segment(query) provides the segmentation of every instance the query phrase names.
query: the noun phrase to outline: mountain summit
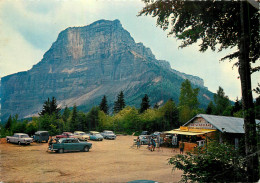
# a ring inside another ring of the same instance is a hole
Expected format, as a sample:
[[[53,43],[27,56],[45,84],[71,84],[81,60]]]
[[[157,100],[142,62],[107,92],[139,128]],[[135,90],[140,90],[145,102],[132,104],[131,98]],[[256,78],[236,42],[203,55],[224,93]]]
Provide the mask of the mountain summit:
[[[43,102],[49,97],[54,96],[61,107],[77,105],[81,109],[86,111],[95,105],[99,104],[103,96],[106,95],[111,108],[117,95],[121,90],[124,91],[126,104],[140,107],[141,99],[145,93],[149,96],[152,105],[158,102],[164,102],[171,98],[176,102],[178,102],[181,84],[185,79],[189,79],[194,86],[200,88],[199,100],[203,108],[207,105],[213,94],[206,89],[201,78],[185,74],[172,69],[167,61],[157,60],[150,49],[146,47],[141,43],[136,43],[128,31],[123,28],[119,20],[110,21],[106,20],[99,20],[87,26],[81,27],[71,27],[66,29],[59,34],[57,40],[53,43],[51,47],[44,55],[41,61],[28,71],[17,73],[1,78],[1,91],[2,121],[6,120],[9,115],[19,114],[19,118],[28,117],[38,113],[42,108]]]

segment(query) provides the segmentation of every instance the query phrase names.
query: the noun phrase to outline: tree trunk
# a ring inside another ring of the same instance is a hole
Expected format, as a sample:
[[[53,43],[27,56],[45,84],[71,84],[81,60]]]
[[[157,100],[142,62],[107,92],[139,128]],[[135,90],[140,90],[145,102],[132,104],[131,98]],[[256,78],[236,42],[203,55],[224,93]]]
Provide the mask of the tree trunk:
[[[257,151],[256,127],[255,116],[252,93],[251,82],[250,64],[249,55],[249,21],[250,17],[248,17],[248,3],[245,1],[241,1],[241,29],[241,35],[239,47],[240,52],[239,59],[239,73],[241,82],[242,96],[242,104],[244,115],[245,142],[246,160],[246,165],[248,176],[248,182],[257,182],[259,179],[259,172],[258,167],[259,163]]]

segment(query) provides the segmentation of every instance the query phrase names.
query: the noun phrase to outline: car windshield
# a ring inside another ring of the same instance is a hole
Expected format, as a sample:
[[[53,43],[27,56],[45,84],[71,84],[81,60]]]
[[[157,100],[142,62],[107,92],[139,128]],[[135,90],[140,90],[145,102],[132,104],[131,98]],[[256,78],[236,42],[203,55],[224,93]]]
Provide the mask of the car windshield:
[[[27,135],[21,135],[21,138],[29,138],[29,136]]]
[[[98,134],[94,134],[94,136],[99,137],[103,137],[101,134],[97,133]]]
[[[82,135],[86,135],[86,133],[79,133],[79,135],[84,136]]]
[[[106,132],[106,134],[113,134],[113,132]]]

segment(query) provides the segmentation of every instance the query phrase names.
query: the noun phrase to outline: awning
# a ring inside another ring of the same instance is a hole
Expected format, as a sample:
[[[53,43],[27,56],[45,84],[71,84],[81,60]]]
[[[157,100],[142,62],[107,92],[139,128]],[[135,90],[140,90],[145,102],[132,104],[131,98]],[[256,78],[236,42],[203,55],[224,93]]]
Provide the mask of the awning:
[[[197,135],[201,135],[212,132],[217,131],[215,130],[206,130],[204,129],[200,131],[199,130],[193,131],[182,131],[179,129],[174,129],[176,130],[166,131],[163,133],[172,134],[189,135],[192,136]]]

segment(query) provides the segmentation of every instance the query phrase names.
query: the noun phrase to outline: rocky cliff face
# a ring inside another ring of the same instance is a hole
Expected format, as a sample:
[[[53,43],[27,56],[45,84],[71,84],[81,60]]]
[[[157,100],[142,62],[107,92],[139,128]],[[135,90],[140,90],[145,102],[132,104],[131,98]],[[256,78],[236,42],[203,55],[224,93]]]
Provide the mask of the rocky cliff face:
[[[193,84],[202,89],[201,96],[206,95],[211,95],[203,85],[203,80],[199,78],[182,73],[172,69],[167,61],[157,60],[149,48],[145,47],[142,43],[136,43],[129,33],[122,26],[118,20],[111,21],[101,20],[84,27],[76,27],[68,28],[60,33],[57,39],[50,48],[44,55],[43,59],[30,70],[25,72],[18,73],[4,77],[1,81],[2,107],[2,120],[5,120],[11,114],[18,114],[20,118],[28,117],[39,112],[42,108],[43,102],[49,97],[55,96],[61,107],[77,105],[86,110],[100,103],[102,96],[106,95],[111,107],[119,91],[123,90],[125,94],[125,98],[128,105],[136,105],[138,108],[143,96],[146,92],[150,98],[152,105],[159,101],[164,101],[173,98],[177,103],[180,90],[180,85],[185,78],[191,80]],[[207,105],[207,99],[202,105]]]

